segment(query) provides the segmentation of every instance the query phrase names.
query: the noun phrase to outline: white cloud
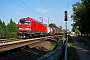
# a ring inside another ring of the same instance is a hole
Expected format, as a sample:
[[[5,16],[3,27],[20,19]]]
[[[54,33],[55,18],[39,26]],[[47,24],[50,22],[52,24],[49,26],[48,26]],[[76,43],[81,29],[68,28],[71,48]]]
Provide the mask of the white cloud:
[[[37,10],[38,12],[43,14],[44,13],[48,12],[50,10],[46,9],[41,8],[43,7],[38,7]]]
[[[20,12],[16,12],[15,14],[22,14]]]

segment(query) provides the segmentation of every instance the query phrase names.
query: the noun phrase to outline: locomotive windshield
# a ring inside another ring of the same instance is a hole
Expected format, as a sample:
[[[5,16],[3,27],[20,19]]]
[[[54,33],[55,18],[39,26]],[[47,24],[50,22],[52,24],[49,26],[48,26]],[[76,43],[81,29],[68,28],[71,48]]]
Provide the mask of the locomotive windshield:
[[[20,23],[23,24],[30,24],[30,20],[20,20]]]

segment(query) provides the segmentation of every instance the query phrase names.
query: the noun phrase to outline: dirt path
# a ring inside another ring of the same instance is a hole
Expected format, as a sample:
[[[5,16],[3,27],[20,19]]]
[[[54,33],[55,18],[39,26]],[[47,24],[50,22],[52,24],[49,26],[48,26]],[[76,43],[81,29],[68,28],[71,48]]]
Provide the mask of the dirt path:
[[[80,60],[90,60],[90,55],[89,55],[87,50],[85,50],[85,48],[79,43],[75,37],[72,37],[74,44],[74,45],[76,49],[76,51],[78,55]]]

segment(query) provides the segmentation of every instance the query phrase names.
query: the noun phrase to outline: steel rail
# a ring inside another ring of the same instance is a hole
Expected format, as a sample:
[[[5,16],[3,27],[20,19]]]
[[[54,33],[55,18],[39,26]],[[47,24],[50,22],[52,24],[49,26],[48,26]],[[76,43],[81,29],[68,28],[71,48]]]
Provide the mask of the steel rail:
[[[46,36],[48,37],[43,37],[31,39],[28,39],[24,40],[16,41],[5,43],[0,44],[0,52],[2,52],[13,49],[23,46],[36,43],[37,42],[39,42],[44,39],[52,39],[54,37],[52,36]]]

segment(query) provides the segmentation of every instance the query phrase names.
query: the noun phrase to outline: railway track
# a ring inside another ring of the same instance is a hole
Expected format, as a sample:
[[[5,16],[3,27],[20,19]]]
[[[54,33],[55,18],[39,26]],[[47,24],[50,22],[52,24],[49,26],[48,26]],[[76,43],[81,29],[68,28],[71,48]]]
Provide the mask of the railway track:
[[[16,42],[28,40],[30,39],[17,39],[13,38],[11,39],[0,39],[0,45],[1,45],[7,44],[11,42],[15,42],[18,41]],[[54,35],[53,38],[61,36],[64,36],[62,35]],[[47,36],[49,38],[53,36]],[[32,39],[34,39],[33,37]]]
[[[14,39],[6,40],[8,39],[2,40],[0,40],[1,41],[3,42],[1,43],[0,44],[0,52],[2,52],[13,49],[27,45],[30,45],[31,43],[31,47],[32,46],[40,42],[41,41],[43,41],[49,39],[54,39],[54,38],[62,36],[63,35],[56,35],[54,36],[49,36],[37,38],[29,39]]]

